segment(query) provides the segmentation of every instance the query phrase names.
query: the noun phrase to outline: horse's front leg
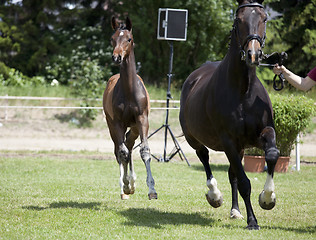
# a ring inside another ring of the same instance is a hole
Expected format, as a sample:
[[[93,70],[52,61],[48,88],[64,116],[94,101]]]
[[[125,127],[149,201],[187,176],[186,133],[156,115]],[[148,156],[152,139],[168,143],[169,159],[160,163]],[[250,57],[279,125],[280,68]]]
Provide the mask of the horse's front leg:
[[[267,127],[262,131],[261,135],[261,139],[263,143],[263,147],[265,152],[265,157],[268,169],[267,174],[267,178],[264,186],[264,190],[260,193],[259,198],[259,204],[263,209],[268,210],[272,209],[275,206],[276,202],[276,196],[274,190],[274,184],[273,177],[275,165],[278,159],[279,155],[279,151],[276,147],[276,141],[275,132],[273,128],[271,127]]]
[[[207,200],[212,207],[216,208],[221,206],[223,202],[223,198],[222,194],[218,188],[217,187],[217,182],[215,178],[213,176],[210,168],[209,161],[209,156],[207,148],[205,146],[201,145],[199,149],[196,150],[196,153],[203,165],[206,173],[207,181],[207,185],[209,189],[208,193],[206,195]]]
[[[115,148],[114,149],[114,153],[116,157],[117,161],[119,165],[120,175],[119,181],[120,187],[121,192],[120,192],[122,201],[123,200],[125,200],[129,198],[128,194],[130,194],[129,179],[127,173],[128,166],[128,162],[130,158],[130,153],[128,149],[124,143],[124,137],[125,131],[126,129],[121,126],[118,122],[115,122],[108,118],[106,118],[108,125],[111,137],[114,143]]]
[[[155,182],[151,172],[150,161],[151,163],[151,155],[147,140],[148,132],[148,126],[149,128],[148,120],[147,116],[140,116],[138,125],[139,133],[141,139],[140,154],[143,161],[145,165],[147,173],[147,177],[146,182],[149,189],[148,196],[150,201],[152,199],[157,199],[157,195],[156,191],[154,187],[155,186]]]
[[[124,200],[128,199],[130,197],[127,195],[131,194],[131,190],[130,185],[128,173],[128,163],[130,156],[130,154],[127,148],[124,143],[122,143],[118,146],[116,154],[119,165],[120,171],[120,179],[121,195],[121,199]]]
[[[129,177],[130,183],[130,194],[134,194],[136,187],[136,174],[134,170],[134,166],[132,156],[132,150],[135,143],[135,140],[138,138],[139,134],[138,129],[136,128],[131,128],[126,135],[126,145],[129,151],[130,155],[129,165],[130,169]]]
[[[251,194],[251,185],[250,181],[246,175],[243,168],[241,161],[242,158],[241,151],[235,144],[228,136],[222,136],[222,142],[224,147],[225,153],[230,163],[231,169],[234,173],[237,179],[237,184],[238,190],[244,201],[246,207],[247,213],[247,228],[251,230],[256,230],[260,229],[257,222],[252,206],[250,198]]]

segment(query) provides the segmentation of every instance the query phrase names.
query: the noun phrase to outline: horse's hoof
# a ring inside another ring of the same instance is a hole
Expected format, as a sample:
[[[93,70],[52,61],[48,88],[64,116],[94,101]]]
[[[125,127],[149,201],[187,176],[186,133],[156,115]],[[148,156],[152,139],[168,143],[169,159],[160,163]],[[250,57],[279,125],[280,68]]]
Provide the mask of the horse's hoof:
[[[125,194],[121,194],[121,200],[128,200],[129,199],[129,195]]]
[[[246,229],[251,230],[260,230],[260,228],[258,224],[256,223],[252,223],[248,224],[248,226],[246,228]]]
[[[268,199],[264,197],[264,191],[262,191],[259,196],[259,204],[261,208],[267,210],[271,210],[276,204],[276,199],[275,194],[273,191],[271,194],[269,201],[266,200]]]
[[[132,194],[131,191],[132,190],[128,187],[123,187],[123,190],[124,194],[128,194],[126,195]]]
[[[148,193],[149,200],[156,199],[158,198],[157,193],[150,193],[149,195]]]
[[[241,215],[240,211],[236,209],[232,209],[230,213],[230,217],[233,219],[242,219],[245,218]]]
[[[222,194],[218,200],[216,200],[212,198],[210,198],[208,194],[206,194],[206,198],[209,203],[212,207],[217,208],[221,206],[223,202],[223,199]]]

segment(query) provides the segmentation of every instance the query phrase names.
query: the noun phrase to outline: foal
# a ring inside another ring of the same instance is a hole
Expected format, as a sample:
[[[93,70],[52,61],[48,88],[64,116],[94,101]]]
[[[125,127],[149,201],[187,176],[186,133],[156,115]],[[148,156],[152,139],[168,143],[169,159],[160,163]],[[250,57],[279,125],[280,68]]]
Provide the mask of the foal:
[[[112,36],[111,43],[114,48],[112,58],[113,62],[120,66],[120,73],[113,76],[108,81],[103,97],[103,108],[110,133],[112,139],[115,147],[114,151],[120,170],[120,174],[121,200],[129,199],[129,194],[133,194],[135,190],[135,184],[136,176],[133,165],[132,156],[132,149],[136,140],[139,135],[141,140],[140,155],[146,167],[147,173],[147,184],[149,188],[148,199],[157,199],[157,194],[154,187],[155,183],[152,175],[150,166],[151,156],[147,140],[149,124],[148,121],[148,116],[150,108],[149,97],[148,93],[141,78],[136,73],[135,57],[133,47],[132,24],[129,18],[126,18],[125,24],[120,24],[113,16],[112,21],[112,27],[115,32]],[[128,173],[128,166],[130,172]],[[128,132],[125,132],[130,128]]]

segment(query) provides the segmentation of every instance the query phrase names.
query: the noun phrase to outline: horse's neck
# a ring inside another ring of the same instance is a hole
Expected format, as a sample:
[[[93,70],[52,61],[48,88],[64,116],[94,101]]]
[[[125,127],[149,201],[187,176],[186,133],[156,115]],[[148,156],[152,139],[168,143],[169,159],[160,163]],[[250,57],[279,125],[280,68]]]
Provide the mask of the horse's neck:
[[[235,88],[239,89],[241,94],[246,94],[249,90],[256,78],[256,68],[247,66],[246,62],[241,60],[240,48],[239,47],[237,43],[233,38],[228,52],[225,58],[227,68],[228,78],[227,78],[230,84],[232,84]]]
[[[120,68],[120,77],[123,91],[127,94],[130,93],[134,92],[136,87],[136,82],[137,76],[136,69],[135,58],[133,49],[132,49],[128,57],[125,59],[123,61]]]

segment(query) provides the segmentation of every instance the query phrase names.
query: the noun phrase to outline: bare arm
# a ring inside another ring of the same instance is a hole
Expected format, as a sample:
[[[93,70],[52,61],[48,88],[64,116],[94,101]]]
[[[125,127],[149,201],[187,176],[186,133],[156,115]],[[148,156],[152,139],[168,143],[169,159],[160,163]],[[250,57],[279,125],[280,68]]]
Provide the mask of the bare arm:
[[[273,72],[278,75],[282,73],[285,79],[292,85],[296,88],[304,91],[308,91],[310,89],[315,85],[316,85],[316,81],[314,81],[308,76],[307,76],[304,78],[301,77],[295,74],[283,66],[284,65],[280,66],[276,65],[273,69]]]

